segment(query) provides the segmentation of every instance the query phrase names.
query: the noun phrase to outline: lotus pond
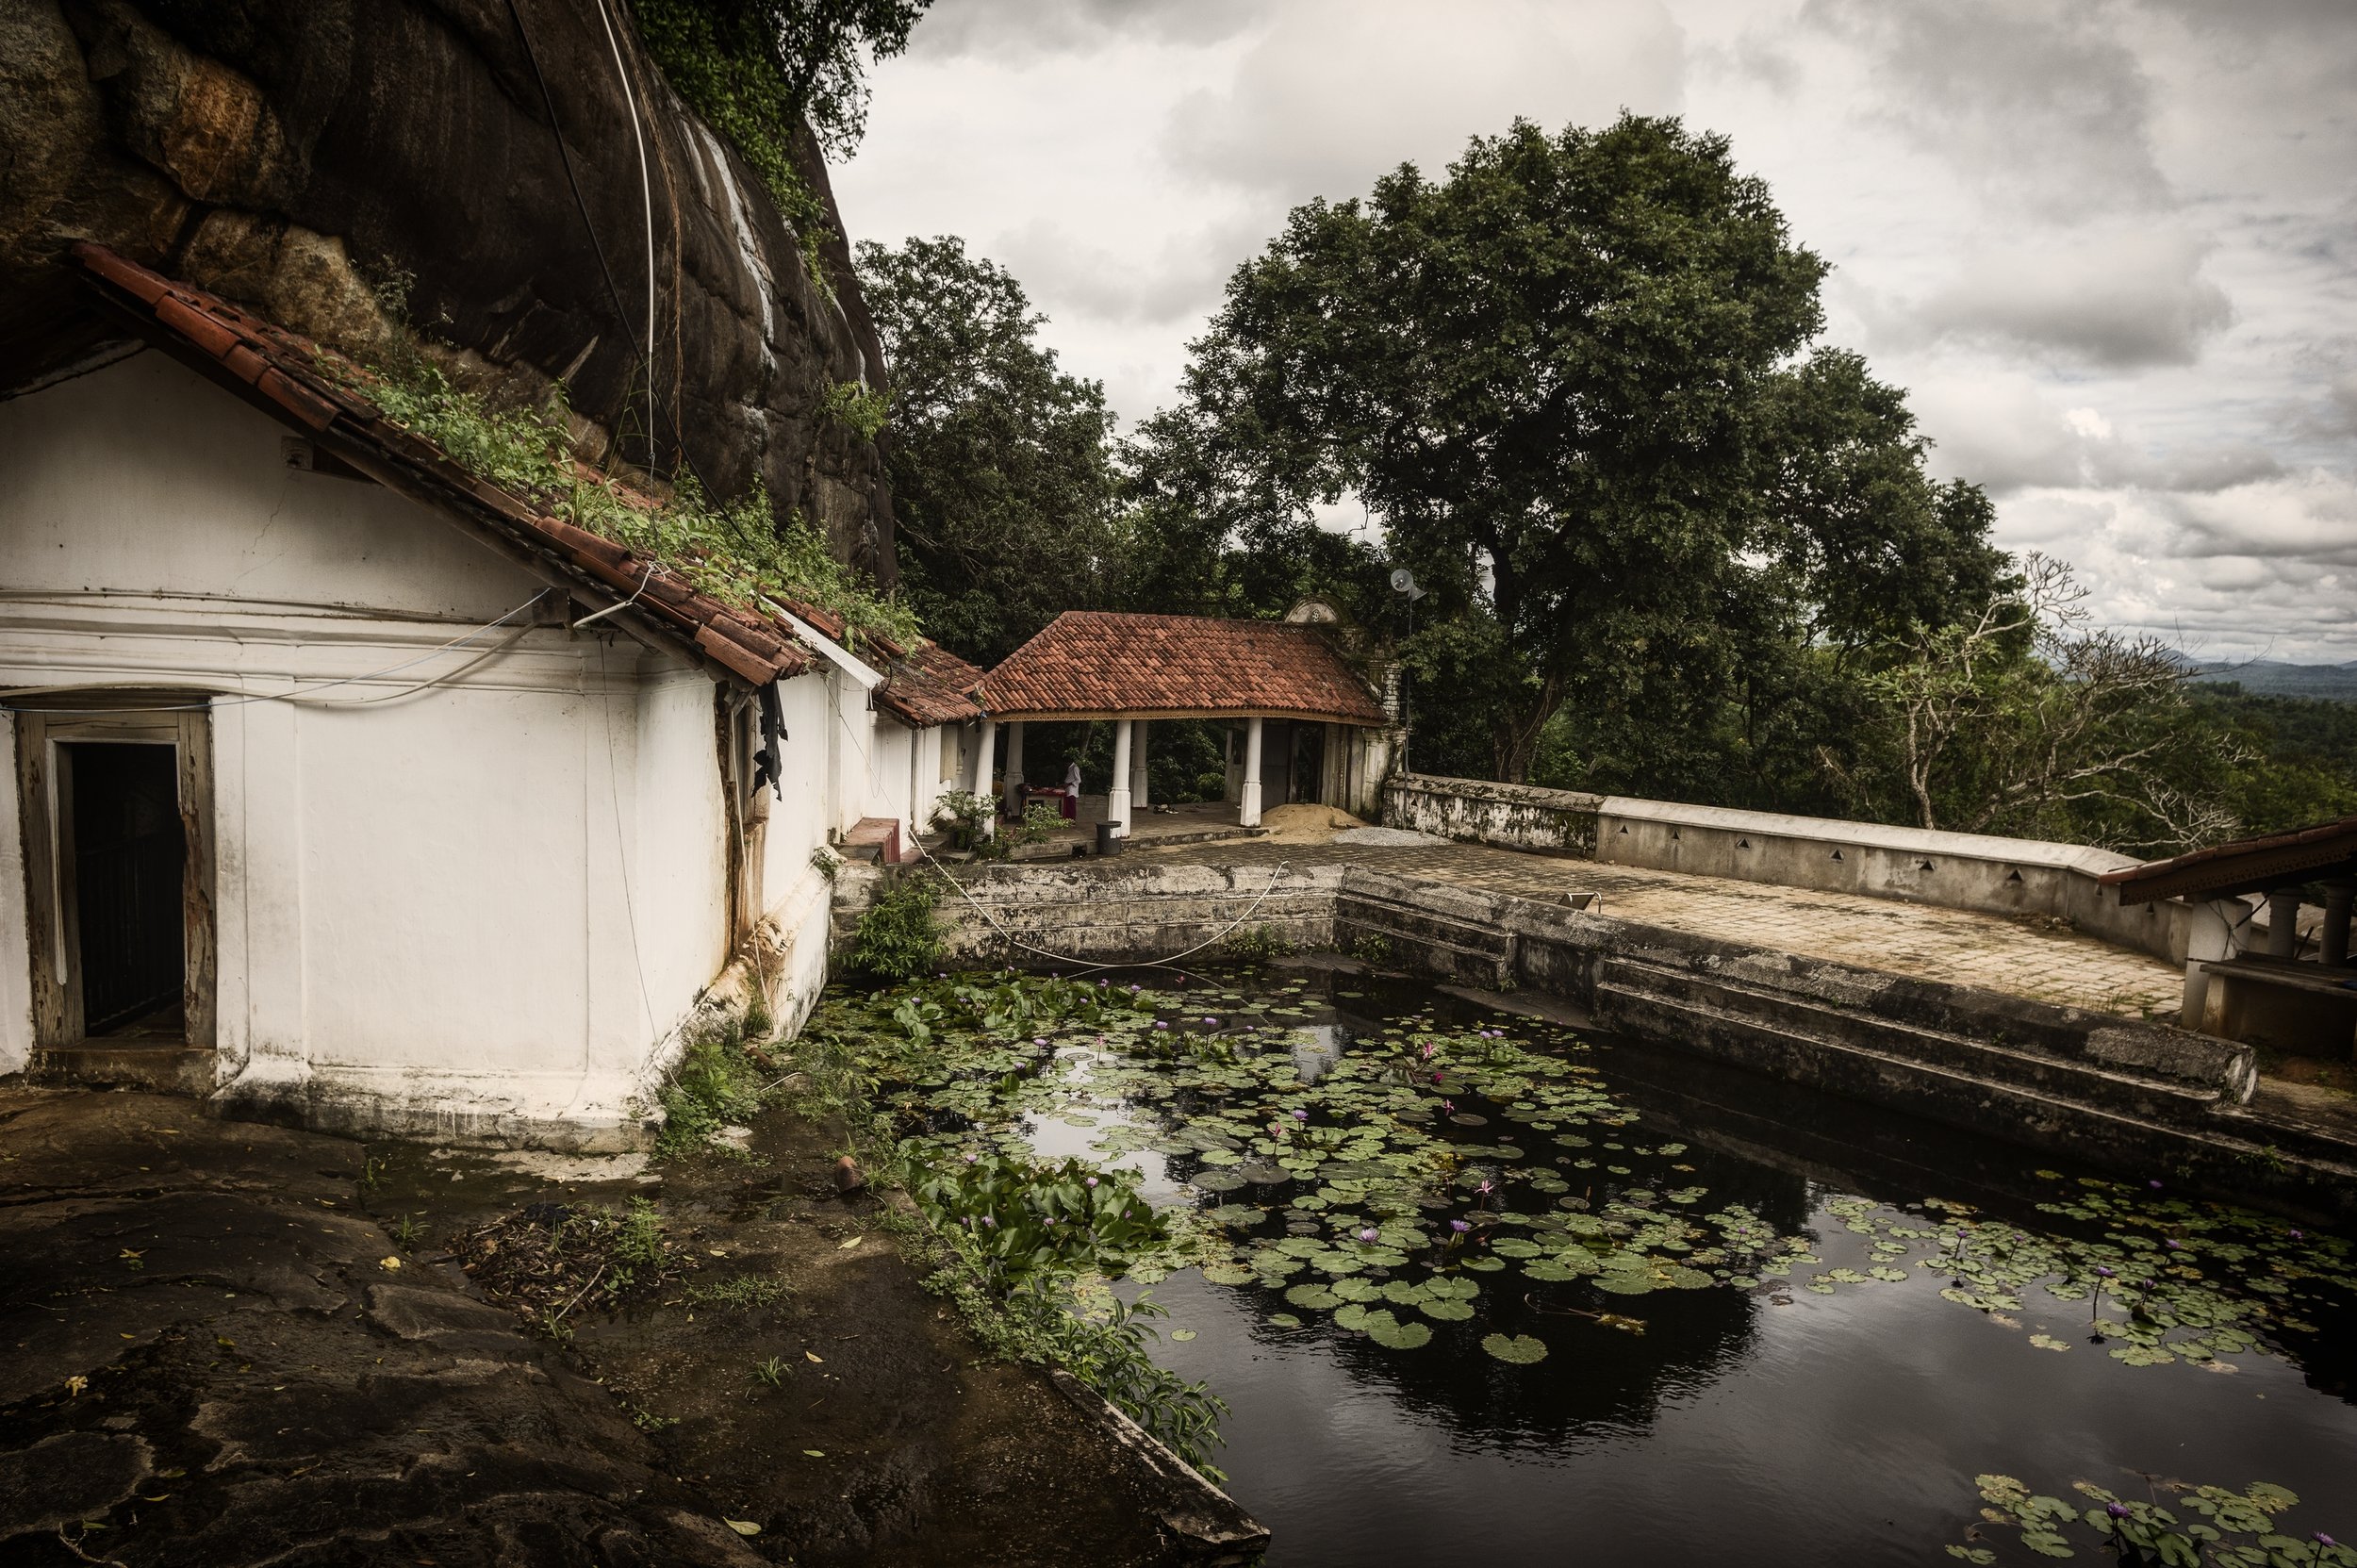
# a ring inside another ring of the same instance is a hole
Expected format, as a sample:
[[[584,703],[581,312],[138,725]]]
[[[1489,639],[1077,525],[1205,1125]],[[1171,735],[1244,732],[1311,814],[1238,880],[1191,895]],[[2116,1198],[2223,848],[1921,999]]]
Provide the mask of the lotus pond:
[[[2125,1181],[1689,1058],[1475,1007],[1421,985],[1301,965],[1050,980],[989,974],[830,997],[808,1036],[836,1051],[939,1223],[981,1271],[1055,1279],[1065,1309],[1119,1322],[1145,1297],[1154,1362],[1224,1401],[1216,1460],[1235,1495],[1275,1531],[1271,1564],[2012,1561],[2103,1557],[2142,1541],[2155,1562],[2357,1563],[2332,1537],[2357,1535],[2357,1249],[2341,1236],[2173,1194],[2166,1170]]]

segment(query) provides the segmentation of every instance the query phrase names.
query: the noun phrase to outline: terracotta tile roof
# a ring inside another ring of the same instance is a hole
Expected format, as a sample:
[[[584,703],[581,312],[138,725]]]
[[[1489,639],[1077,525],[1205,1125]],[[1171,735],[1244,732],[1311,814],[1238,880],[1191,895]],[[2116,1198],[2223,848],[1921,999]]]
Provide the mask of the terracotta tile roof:
[[[2105,873],[2098,878],[2100,884],[2119,887],[2123,905],[2173,897],[2199,896],[2220,898],[2332,877],[2357,874],[2357,816],[2309,828],[2268,834],[2210,847],[2168,859]]]
[[[151,341],[266,412],[304,433],[332,458],[471,527],[505,551],[590,589],[599,603],[635,600],[625,615],[698,659],[708,668],[753,685],[804,672],[815,655],[782,619],[727,604],[699,590],[683,572],[547,514],[532,501],[470,474],[434,443],[387,419],[365,395],[321,367],[350,362],[300,335],[287,331],[200,289],[170,280],[99,245],[84,242],[72,253],[102,295],[125,313]],[[353,366],[353,381],[365,386],[365,374]]]
[[[1378,725],[1388,720],[1370,692],[1314,626],[1275,622],[1076,611],[1066,612],[984,677],[976,695],[992,715],[1202,717],[1263,715]]]
[[[880,704],[915,727],[922,728],[981,718],[981,708],[970,694],[983,671],[927,639],[911,652],[890,664],[885,684],[876,692]]]

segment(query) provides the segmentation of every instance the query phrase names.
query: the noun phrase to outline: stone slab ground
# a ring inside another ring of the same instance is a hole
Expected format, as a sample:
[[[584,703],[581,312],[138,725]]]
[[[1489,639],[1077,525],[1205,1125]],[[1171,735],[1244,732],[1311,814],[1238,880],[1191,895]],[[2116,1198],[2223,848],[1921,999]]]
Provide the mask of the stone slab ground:
[[[872,1203],[834,1198],[825,1132],[776,1112],[753,1131],[766,1167],[714,1162],[652,1181],[631,1164],[448,1155],[207,1118],[193,1101],[143,1094],[0,1090],[0,1563],[239,1564],[625,1565],[1162,1563],[1193,1556],[1162,1521],[1187,1503],[1036,1370],[989,1361],[900,1259]],[[578,1313],[569,1352],[476,1296],[437,1246],[450,1234],[533,1203],[616,1202],[650,1194],[699,1265],[678,1289],[614,1316]],[[684,1288],[743,1273],[778,1274],[792,1293],[753,1312],[695,1307]],[[771,1357],[789,1368],[771,1387],[753,1369]]]
[[[1237,867],[1284,861],[1303,867],[1350,865],[1546,900],[1573,891],[1597,893],[1605,916],[1928,980],[1974,986],[2051,1003],[2138,1016],[2177,1015],[2183,973],[2169,963],[2073,932],[2064,926],[1871,897],[1620,866],[1465,844],[1398,847],[1333,844],[1270,847],[1245,842],[1137,850],[1139,861]]]

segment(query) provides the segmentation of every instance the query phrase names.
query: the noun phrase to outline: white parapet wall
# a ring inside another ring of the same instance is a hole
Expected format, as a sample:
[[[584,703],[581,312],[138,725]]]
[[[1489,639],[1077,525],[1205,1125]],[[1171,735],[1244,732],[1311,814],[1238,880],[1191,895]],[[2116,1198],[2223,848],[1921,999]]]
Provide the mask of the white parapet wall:
[[[2082,933],[2174,962],[2217,956],[2224,925],[2212,906],[2173,900],[2126,907],[2096,880],[2105,872],[2141,864],[2131,857],[2081,846],[1562,791],[1426,775],[1399,775],[1385,789],[1384,822],[1450,838],[1633,867],[1894,899],[1980,913],[2065,919]]]

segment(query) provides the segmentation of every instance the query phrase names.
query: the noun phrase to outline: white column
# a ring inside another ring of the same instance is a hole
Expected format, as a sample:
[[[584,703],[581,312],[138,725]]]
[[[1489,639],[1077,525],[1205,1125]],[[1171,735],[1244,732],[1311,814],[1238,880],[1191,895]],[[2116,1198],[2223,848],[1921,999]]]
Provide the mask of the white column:
[[[1008,755],[1006,770],[1006,794],[1019,801],[1021,798],[1020,791],[1025,782],[1023,752],[1025,722],[1014,719],[1008,726]]]
[[[1263,720],[1255,715],[1247,720],[1245,754],[1241,798],[1240,825],[1247,827],[1259,825],[1261,817],[1261,779]]]
[[[1113,734],[1113,750],[1107,809],[1107,820],[1114,825],[1114,836],[1121,837],[1129,836],[1130,815],[1130,798],[1129,782],[1132,736],[1130,719],[1115,720]]]
[[[1147,737],[1147,720],[1133,720],[1133,728],[1129,774],[1130,806],[1133,812],[1143,811],[1149,805],[1146,749]]]
[[[2325,883],[2324,919],[2321,936],[2320,962],[2328,966],[2341,966],[2349,956],[2352,903],[2357,901],[2357,879],[2337,879]]]
[[[2266,895],[2269,924],[2267,949],[2268,955],[2289,959],[2297,955],[2297,921],[2301,903],[2300,892],[2296,888],[2269,890]]]
[[[996,743],[996,722],[985,717],[981,723],[972,792],[985,801],[993,800],[993,767]],[[992,836],[994,817],[986,817],[981,824],[983,836]]]

